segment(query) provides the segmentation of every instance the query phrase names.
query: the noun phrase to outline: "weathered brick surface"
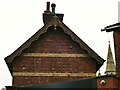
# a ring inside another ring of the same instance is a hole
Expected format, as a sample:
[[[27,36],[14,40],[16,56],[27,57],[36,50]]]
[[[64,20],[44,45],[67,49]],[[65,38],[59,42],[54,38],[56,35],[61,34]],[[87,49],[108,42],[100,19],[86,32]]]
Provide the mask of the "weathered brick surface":
[[[60,73],[69,72],[74,73],[76,72],[81,73],[79,72],[86,73],[96,73],[96,63],[94,59],[90,57],[58,57],[60,58],[54,57],[25,57],[21,55],[21,56],[15,58],[15,59],[13,63],[13,72],[40,72],[46,73],[53,72]],[[71,37],[63,32],[62,29],[57,30],[49,29],[46,33],[40,36],[39,39],[32,43],[30,47],[23,51],[23,53],[58,53],[58,54],[62,53],[83,54],[81,53],[86,54],[88,53],[80,47],[75,41],[73,41]],[[65,76],[67,77],[61,76],[63,77],[57,76],[59,77],[55,76],[51,77],[52,76],[46,77],[48,76],[26,77],[20,77],[14,76],[13,79],[13,86],[26,85],[36,84],[43,83],[57,82],[67,80],[71,80],[79,78],[84,78],[87,76],[82,77],[78,77],[70,76],[71,77]]]
[[[117,74],[120,78],[120,32],[116,31],[115,31],[113,35],[114,37],[114,43],[115,49],[115,53],[116,67]]]
[[[59,72],[63,73],[61,72],[66,72],[66,68],[68,72],[75,72],[73,73],[78,72],[78,73],[80,72],[84,72],[89,73],[89,72],[93,73],[91,72],[95,73],[96,71],[96,66],[93,64],[95,64],[92,59],[86,58],[46,58],[48,57],[44,58],[43,57],[41,58],[29,58],[23,57],[22,59],[20,58],[22,60],[16,61],[16,62],[13,66],[13,72]],[[89,67],[90,66],[92,67]]]

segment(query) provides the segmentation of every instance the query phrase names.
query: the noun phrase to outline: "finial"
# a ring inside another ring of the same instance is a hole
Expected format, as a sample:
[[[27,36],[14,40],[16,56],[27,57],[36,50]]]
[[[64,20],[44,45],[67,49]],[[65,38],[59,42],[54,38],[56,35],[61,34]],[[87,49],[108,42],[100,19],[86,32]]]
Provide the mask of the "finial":
[[[51,4],[52,10],[52,11],[55,15],[55,10],[56,4],[54,3]]]
[[[98,76],[101,76],[100,70],[99,69]]]

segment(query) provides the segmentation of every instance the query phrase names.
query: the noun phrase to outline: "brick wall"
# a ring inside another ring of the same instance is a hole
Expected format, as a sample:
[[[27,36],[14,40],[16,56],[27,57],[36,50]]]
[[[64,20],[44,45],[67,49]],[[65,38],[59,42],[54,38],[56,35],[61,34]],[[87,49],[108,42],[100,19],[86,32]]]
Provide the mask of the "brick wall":
[[[103,77],[98,77],[97,80],[97,87],[101,90],[101,88],[105,88],[103,89],[107,88],[111,88],[109,89],[115,88],[119,88],[119,79],[117,77],[113,76],[101,76]],[[101,84],[102,79],[103,81],[104,79],[105,83],[104,85],[102,84]]]
[[[114,43],[115,49],[115,53],[116,67],[116,71],[118,76],[120,77],[120,32],[118,31],[114,31],[114,35],[113,33],[114,39]]]
[[[91,73],[95,75],[96,71],[96,63],[94,59],[88,56],[83,57],[88,53],[80,47],[75,41],[73,41],[71,37],[63,32],[63,30],[61,29],[56,30],[56,31],[51,28],[49,28],[49,30],[44,34],[39,37],[39,39],[32,43],[30,47],[23,51],[23,53],[18,57],[16,57],[13,63],[13,86],[26,85],[36,84],[43,83],[59,82],[60,81],[71,80],[80,78],[91,77],[91,76],[87,74],[91,74]],[[49,57],[31,56],[24,56],[24,53],[35,53],[33,54],[39,53],[48,54],[46,53],[55,54],[76,54],[80,54],[84,56],[82,57]],[[65,74],[61,76],[60,74],[57,76],[58,75],[48,76],[40,76],[39,73],[63,73]],[[83,73],[78,75],[73,75],[70,73]],[[21,74],[16,74],[16,73],[20,73]],[[33,73],[37,73],[38,74],[33,74]],[[23,76],[20,76],[21,75]]]

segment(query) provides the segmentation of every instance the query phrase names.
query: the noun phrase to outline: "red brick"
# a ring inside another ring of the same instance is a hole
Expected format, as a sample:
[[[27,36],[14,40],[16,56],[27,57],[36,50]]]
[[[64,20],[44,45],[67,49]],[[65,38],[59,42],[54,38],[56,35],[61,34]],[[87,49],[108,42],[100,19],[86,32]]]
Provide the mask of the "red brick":
[[[111,76],[105,76],[97,78],[97,87],[101,90],[101,88],[110,88],[111,89],[115,88],[119,88],[119,82],[118,84],[119,80],[117,77]],[[101,84],[101,80],[104,80],[105,81],[105,85],[103,85]],[[102,90],[103,90],[104,89],[102,89]]]
[[[20,56],[16,58],[15,59],[13,65],[13,72],[49,72],[57,72],[61,73],[70,72],[76,73],[74,72],[83,73],[96,73],[96,62],[92,59],[94,58],[88,57],[78,57],[80,58],[75,57],[71,57],[67,58],[63,57],[59,58],[41,57],[26,57]],[[23,51],[23,53],[70,53],[68,54],[72,53],[77,54],[79,53],[82,54],[87,54],[87,52],[80,47],[78,43],[74,42],[70,36],[66,34],[61,30],[53,31],[55,30],[50,30],[46,33],[40,36],[38,40],[32,43],[30,47]],[[46,83],[63,81],[67,80],[71,80],[81,78],[86,78],[86,76],[82,77],[77,77],[69,76],[71,77],[66,76],[66,77],[61,76],[55,77],[57,76],[51,77],[42,77],[44,76],[38,77],[18,77],[14,76],[13,79],[13,84],[14,86],[18,86],[22,84],[25,85],[33,84]]]
[[[115,49],[115,53],[116,67],[117,74],[120,78],[120,32],[115,31],[113,35],[114,37],[114,43]]]

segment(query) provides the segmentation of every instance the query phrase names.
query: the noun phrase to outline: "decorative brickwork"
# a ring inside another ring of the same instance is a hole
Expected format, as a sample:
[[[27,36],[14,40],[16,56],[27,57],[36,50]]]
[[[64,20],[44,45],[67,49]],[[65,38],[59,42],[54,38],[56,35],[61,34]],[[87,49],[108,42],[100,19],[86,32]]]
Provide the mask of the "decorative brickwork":
[[[96,74],[94,73],[68,73],[70,72],[62,73],[54,73],[56,72],[50,73],[46,73],[32,72],[13,72],[13,76],[39,76],[37,77],[42,76],[52,76],[50,77],[57,76],[61,76],[59,77],[66,76],[75,76],[84,77],[87,76],[85,77],[89,76],[88,77],[92,76],[96,76]]]
[[[32,43],[30,47],[24,50],[22,54],[18,57],[16,57],[13,63],[13,74],[12,72],[13,78],[13,86],[28,85],[43,83],[59,82],[60,81],[76,79],[81,78],[91,77],[95,76],[96,72],[96,63],[93,58],[90,57],[87,52],[80,47],[77,42],[73,41],[71,37],[68,35],[64,33],[62,29],[55,30],[51,28],[49,28],[49,30],[44,34],[40,36],[38,40]],[[29,79],[27,82],[26,80],[29,78]],[[34,76],[34,80],[33,78]],[[40,79],[37,79],[38,78]]]
[[[63,54],[59,54],[53,53],[55,54],[51,53],[23,53],[22,56],[29,57],[58,57],[56,58],[60,57],[58,58],[62,57],[60,58],[65,57],[91,57],[87,54],[69,54],[65,53]]]

